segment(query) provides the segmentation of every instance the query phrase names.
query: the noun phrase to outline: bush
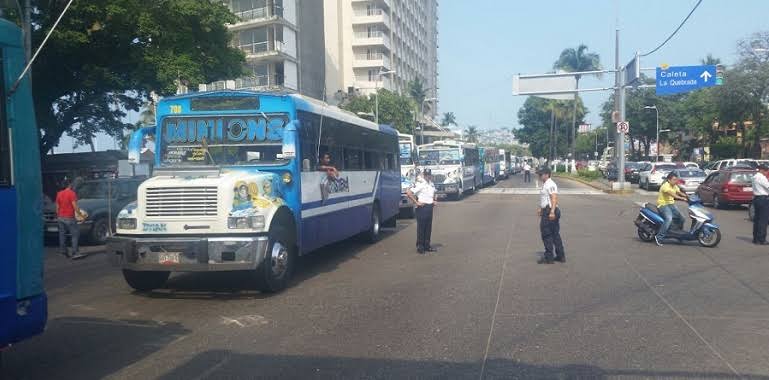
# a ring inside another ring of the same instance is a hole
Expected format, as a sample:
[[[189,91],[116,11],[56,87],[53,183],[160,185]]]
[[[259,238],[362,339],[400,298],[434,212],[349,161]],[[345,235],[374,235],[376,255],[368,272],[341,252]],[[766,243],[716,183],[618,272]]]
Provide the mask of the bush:
[[[578,176],[581,178],[591,181],[596,180],[602,177],[602,175],[600,171],[590,171],[586,169],[580,169],[582,170],[578,170]]]
[[[559,164],[557,165],[556,166],[556,171],[560,173],[563,173],[568,171],[568,169],[567,165],[563,164]]]

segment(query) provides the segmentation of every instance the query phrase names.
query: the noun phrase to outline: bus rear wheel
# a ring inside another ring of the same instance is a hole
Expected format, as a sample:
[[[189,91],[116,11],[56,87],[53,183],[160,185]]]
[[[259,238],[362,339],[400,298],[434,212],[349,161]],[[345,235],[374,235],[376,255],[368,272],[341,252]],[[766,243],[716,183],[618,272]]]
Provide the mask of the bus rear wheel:
[[[166,283],[170,275],[170,271],[138,271],[123,269],[123,275],[127,284],[134,289],[141,292],[148,292],[163,287]]]
[[[255,273],[259,290],[268,293],[275,293],[285,289],[288,285],[293,274],[296,258],[293,240],[290,234],[281,227],[275,227],[270,230],[269,237],[269,244],[265,256],[257,267]]]
[[[376,202],[373,206],[370,225],[369,229],[364,233],[365,240],[369,243],[375,243],[379,241],[381,237],[381,214],[379,208],[379,206]]]

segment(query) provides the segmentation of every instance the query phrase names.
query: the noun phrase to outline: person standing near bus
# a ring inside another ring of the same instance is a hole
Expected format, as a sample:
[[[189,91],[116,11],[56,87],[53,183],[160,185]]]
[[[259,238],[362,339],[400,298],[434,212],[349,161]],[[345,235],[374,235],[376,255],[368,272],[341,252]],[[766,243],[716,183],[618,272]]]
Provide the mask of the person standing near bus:
[[[80,212],[77,202],[77,196],[69,180],[65,179],[63,183],[64,189],[58,192],[56,198],[56,208],[58,220],[59,246],[60,253],[68,258],[75,259],[86,257],[79,253],[79,228],[76,217]],[[66,246],[66,233],[70,233],[72,246],[72,254],[69,253]]]
[[[527,160],[524,164],[523,168],[524,174],[524,182],[527,183],[531,182],[531,166]]]
[[[555,260],[563,263],[566,261],[563,243],[560,234],[560,222],[561,212],[558,206],[558,187],[551,177],[551,171],[547,166],[537,171],[543,184],[540,193],[538,213],[540,217],[540,225],[541,237],[545,247],[544,256],[537,262],[540,264],[553,264]]]
[[[424,169],[422,173],[423,180],[418,182],[411,188],[407,192],[407,196],[413,201],[416,206],[417,234],[417,251],[420,255],[426,252],[434,252],[437,250],[430,245],[433,215],[433,211],[436,201],[436,189],[433,182],[433,178],[430,169]]]
[[[758,171],[753,177],[753,204],[755,212],[753,220],[753,243],[761,245],[769,244],[766,240],[767,232],[767,224],[769,224],[769,180],[766,175],[769,174],[769,167],[765,164],[758,165]]]

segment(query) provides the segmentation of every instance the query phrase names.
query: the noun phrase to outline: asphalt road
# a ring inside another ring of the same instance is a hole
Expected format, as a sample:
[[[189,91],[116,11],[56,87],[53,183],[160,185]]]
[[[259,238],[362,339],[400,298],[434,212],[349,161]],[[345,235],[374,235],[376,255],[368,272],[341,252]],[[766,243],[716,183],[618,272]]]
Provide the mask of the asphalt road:
[[[542,251],[536,215],[536,190],[516,177],[459,201],[438,204],[433,239],[440,252],[422,257],[414,253],[415,224],[406,219],[374,246],[347,240],[303,258],[292,288],[271,297],[248,288],[248,274],[186,274],[173,276],[167,289],[148,294],[132,293],[117,270],[108,266],[98,246],[86,260],[68,262],[51,250],[45,267],[51,311],[47,333],[15,346],[4,354],[7,374],[11,379],[231,379],[272,378],[305,379],[482,379],[627,379],[650,378],[705,379],[769,378],[769,249],[752,245],[744,209],[714,211],[725,236],[717,249],[671,244],[660,247],[638,241],[632,222],[637,212],[636,201],[651,200],[654,194],[610,195],[561,179],[562,229],[568,260],[566,264],[536,265]]]

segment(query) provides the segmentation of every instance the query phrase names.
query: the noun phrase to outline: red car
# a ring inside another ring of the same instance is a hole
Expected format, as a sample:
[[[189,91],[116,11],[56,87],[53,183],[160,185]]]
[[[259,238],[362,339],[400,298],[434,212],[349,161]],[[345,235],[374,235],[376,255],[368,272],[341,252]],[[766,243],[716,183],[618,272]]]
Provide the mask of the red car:
[[[696,193],[704,203],[712,204],[716,208],[723,208],[729,205],[748,204],[752,202],[753,195],[752,188],[752,177],[756,174],[755,170],[745,169],[728,169],[711,173],[697,189]]]

